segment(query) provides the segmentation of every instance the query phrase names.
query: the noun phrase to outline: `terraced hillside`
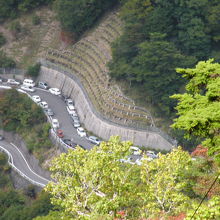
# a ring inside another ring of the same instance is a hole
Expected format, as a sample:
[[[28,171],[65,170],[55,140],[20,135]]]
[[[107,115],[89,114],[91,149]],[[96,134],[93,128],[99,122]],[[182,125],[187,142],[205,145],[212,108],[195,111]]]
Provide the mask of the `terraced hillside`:
[[[124,96],[118,87],[118,86],[112,83],[108,75],[108,69],[106,65],[111,58],[111,49],[110,44],[121,34],[122,28],[122,24],[116,11],[113,11],[101,21],[98,27],[86,35],[78,42],[71,47],[63,49],[57,49],[49,47],[47,48],[43,47],[44,51],[46,48],[46,53],[41,53],[42,56],[48,61],[61,67],[65,70],[70,72],[78,77],[87,91],[92,102],[98,111],[102,113],[104,116],[112,121],[122,124],[138,127],[149,126],[153,126],[152,119],[148,111],[135,105],[134,101]]]

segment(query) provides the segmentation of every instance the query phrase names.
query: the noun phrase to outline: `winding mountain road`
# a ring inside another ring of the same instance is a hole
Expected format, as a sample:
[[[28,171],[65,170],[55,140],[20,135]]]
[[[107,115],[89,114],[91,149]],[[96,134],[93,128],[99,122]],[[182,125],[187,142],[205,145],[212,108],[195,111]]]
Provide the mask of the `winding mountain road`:
[[[9,158],[9,164],[22,176],[33,184],[36,185],[43,187],[51,180],[49,180],[39,175],[30,168],[30,166],[22,153],[19,149],[18,147],[11,143],[10,144],[7,142],[2,140],[1,142],[0,140],[0,151],[2,151],[8,154]]]
[[[73,127],[72,120],[66,109],[66,105],[64,101],[58,96],[53,95],[46,90],[39,89],[37,88],[35,93],[28,93],[32,96],[35,95],[39,95],[43,101],[46,101],[51,109],[53,110],[54,114],[53,118],[57,118],[59,120],[60,126],[64,133],[66,139],[71,139],[75,143],[79,145],[88,150],[94,146],[84,137],[80,137],[77,133],[75,128]],[[31,169],[29,165],[24,156],[17,146],[11,143],[4,141],[0,141],[0,150],[8,154],[10,160],[9,163],[18,173],[29,181],[33,184],[43,187],[49,182],[49,180],[39,175]],[[0,89],[8,89],[11,87],[5,86],[1,86]]]

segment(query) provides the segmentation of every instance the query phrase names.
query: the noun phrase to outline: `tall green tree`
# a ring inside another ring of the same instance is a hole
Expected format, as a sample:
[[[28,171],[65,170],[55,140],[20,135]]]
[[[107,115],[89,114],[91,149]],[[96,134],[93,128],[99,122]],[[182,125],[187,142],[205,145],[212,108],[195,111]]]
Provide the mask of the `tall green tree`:
[[[46,190],[52,195],[52,203],[60,208],[63,217],[78,219],[113,219],[118,216],[121,211],[126,215],[126,219],[138,219],[142,217],[148,218],[152,217],[167,216],[176,214],[187,209],[190,203],[190,199],[185,192],[187,192],[188,188],[187,172],[192,165],[191,157],[187,152],[183,152],[180,148],[173,150],[170,154],[164,155],[160,154],[158,159],[151,161],[146,156],[142,161],[142,165],[137,165],[133,163],[122,163],[122,159],[126,159],[130,154],[131,142],[121,142],[118,137],[113,137],[107,142],[102,142],[100,146],[96,146],[89,151],[84,150],[78,147],[74,151],[70,150],[67,154],[62,154],[54,160],[51,168],[52,176],[55,181],[46,186]]]
[[[92,26],[103,13],[117,3],[118,0],[114,0],[110,1],[106,0],[76,0],[72,1],[66,0],[55,0],[54,6],[57,13],[57,16],[64,30],[72,32],[79,36],[80,35],[86,30]]]
[[[184,69],[177,69],[177,72],[182,74],[186,78],[190,81],[188,83],[186,86],[186,93],[173,95],[172,98],[179,100],[177,107],[177,114],[179,117],[174,120],[173,128],[185,130],[186,131],[186,135],[189,139],[191,134],[198,136],[205,140],[201,143],[205,146],[209,148],[209,152],[220,162],[220,73],[220,63],[214,63],[214,59],[211,59],[207,61],[202,61],[197,64],[195,68],[191,69],[190,68]]]

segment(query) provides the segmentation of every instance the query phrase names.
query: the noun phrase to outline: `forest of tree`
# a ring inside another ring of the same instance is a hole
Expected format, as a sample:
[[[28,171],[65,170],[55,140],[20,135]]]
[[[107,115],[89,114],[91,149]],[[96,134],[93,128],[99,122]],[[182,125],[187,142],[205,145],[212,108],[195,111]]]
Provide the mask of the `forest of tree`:
[[[0,93],[0,117],[1,125],[6,131],[10,131],[15,132],[21,135],[24,139],[30,152],[40,153],[46,149],[51,148],[52,144],[49,138],[49,133],[50,125],[47,121],[42,109],[28,97],[24,94],[22,94],[17,91],[13,89],[13,90],[4,91]]]
[[[74,33],[76,37],[78,37],[84,32],[93,26],[101,16],[105,12],[113,7],[119,1],[117,0],[110,0],[112,1],[106,0],[76,0],[72,1],[66,0],[55,0],[54,4],[58,19],[61,23],[62,27],[65,31],[73,32]]]
[[[190,138],[192,134],[203,139],[202,146],[198,146],[196,150],[191,155],[180,148],[176,148],[166,155],[159,154],[159,158],[152,161],[148,161],[145,155],[141,165],[126,163],[121,163],[120,159],[127,158],[130,154],[130,150],[131,142],[121,142],[118,137],[111,138],[108,142],[102,142],[100,146],[95,147],[89,151],[78,148],[74,151],[70,150],[67,154],[62,154],[57,158],[54,159],[51,169],[55,183],[51,182],[45,189],[52,195],[51,203],[60,208],[59,215],[67,219],[112,219],[116,218],[123,219],[148,219],[174,217],[182,216],[181,219],[194,220],[204,219],[208,220],[220,218],[220,183],[219,179],[220,151],[220,79],[219,74],[220,68],[220,64],[210,60],[206,62],[199,62],[195,68],[179,69],[176,70],[189,80],[186,86],[186,93],[173,95],[173,98],[178,99],[177,111],[179,116],[175,121],[173,128],[182,129],[186,131],[186,135]],[[58,219],[52,217],[56,214],[52,211],[47,217],[38,217],[37,220]],[[194,211],[201,205],[195,216]],[[199,202],[204,198],[202,205]]]
[[[52,177],[55,181],[48,184],[45,189],[48,193],[36,194],[31,186],[23,194],[13,189],[9,175],[10,171],[5,154],[0,154],[0,220],[16,220],[33,219],[38,220],[79,219],[87,220],[94,219],[165,219],[169,217],[175,219],[198,220],[202,219],[207,220],[220,219],[220,182],[219,178],[220,148],[220,64],[215,61],[220,61],[220,51],[216,48],[220,47],[220,0],[174,0],[121,0],[121,16],[125,24],[124,33],[112,44],[113,59],[109,64],[111,76],[119,80],[126,80],[131,88],[141,93],[144,101],[157,106],[161,114],[174,117],[176,108],[177,116],[172,126],[174,129],[183,131],[188,139],[198,138],[200,144],[191,155],[179,147],[166,154],[160,154],[157,159],[150,161],[144,156],[141,165],[129,163],[122,163],[120,159],[127,159],[130,155],[131,142],[122,142],[119,137],[113,137],[88,151],[78,148],[62,154],[53,160],[51,167]],[[102,14],[116,5],[119,1],[77,0],[37,0],[14,0],[6,1],[0,0],[0,22],[14,18],[41,5],[52,3],[62,26],[63,30],[73,32],[78,37],[95,24]],[[24,138],[30,151],[36,153],[51,146],[48,136],[49,124],[45,122],[45,117],[41,109],[27,97],[13,90],[0,93],[0,119],[5,130],[16,132]],[[2,53],[0,56],[4,59],[0,64],[12,67],[16,64]],[[28,69],[33,75],[37,67]],[[195,216],[195,211],[199,207]]]
[[[7,157],[4,153],[0,153],[0,220],[31,220],[36,217],[43,215],[47,215],[53,207],[50,202],[50,198],[49,194],[44,192],[38,194],[36,189],[33,185],[29,185],[22,190],[18,190],[14,189],[13,184],[10,177],[10,168],[7,162]]]
[[[110,69],[110,74],[113,78],[126,80],[131,86],[131,90],[138,90],[142,97],[143,101],[156,105],[161,113],[170,116],[174,111],[175,101],[170,99],[169,96],[181,90],[186,82],[186,80],[181,79],[180,75],[176,73],[175,68],[187,67],[191,67],[198,61],[213,57],[218,61],[220,60],[220,53],[217,48],[220,46],[220,20],[219,16],[220,2],[217,0],[210,1],[206,0],[198,1],[193,0],[185,1],[179,0],[175,1],[165,0],[157,0],[153,1],[147,0],[124,0],[122,8],[121,16],[125,24],[124,33],[113,45],[113,58],[109,65]]]
[[[54,0],[10,0],[4,1],[6,0],[0,0],[0,22],[3,22],[7,19],[13,19],[19,16],[19,14],[29,11],[39,6],[48,4]]]

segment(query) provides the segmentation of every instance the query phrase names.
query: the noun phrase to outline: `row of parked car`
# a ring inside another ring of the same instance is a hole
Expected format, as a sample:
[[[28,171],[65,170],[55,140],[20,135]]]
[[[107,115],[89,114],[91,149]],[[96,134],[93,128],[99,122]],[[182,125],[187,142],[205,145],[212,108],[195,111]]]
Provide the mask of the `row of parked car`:
[[[34,92],[36,91],[35,86],[39,86],[37,87],[43,89],[47,90],[47,88],[49,92],[55,95],[61,95],[61,91],[57,88],[49,88],[48,84],[45,82],[41,82],[41,81],[36,85],[34,81],[31,79],[24,79],[22,83],[20,81],[13,79],[8,79],[6,82],[6,84],[19,86],[20,84],[20,89],[21,89],[28,92]],[[2,78],[0,82],[3,82]]]
[[[79,118],[76,111],[74,104],[72,100],[67,98],[66,100],[65,98],[67,112],[68,112],[73,122],[73,125],[75,129],[76,127],[77,134],[81,137],[86,137],[90,142],[94,144],[99,145],[101,141],[96,137],[94,136],[89,136],[88,138],[86,132],[83,127],[81,127]],[[54,112],[49,107],[47,103],[47,102],[41,100],[40,96],[36,95],[34,95],[33,97],[32,95],[32,100],[41,106],[47,115],[52,117],[53,115],[54,117]],[[39,82],[38,85],[38,87],[46,90],[47,88],[52,94],[57,95],[61,95],[61,93],[59,89],[57,88],[49,88],[49,86],[44,82]],[[61,138],[64,138],[64,135],[62,130],[58,128],[60,127],[58,119],[54,118],[52,120],[52,127],[55,131],[56,129],[57,136]],[[29,87],[30,89],[34,89],[35,84],[34,84],[33,80],[32,82],[27,82],[29,83]],[[68,139],[64,139],[64,142],[68,143],[68,145],[71,145],[69,140]],[[27,80],[24,80],[23,84],[26,86]]]
[[[92,143],[96,145],[99,145],[101,142],[97,137],[93,136],[89,136],[88,138],[86,132],[83,127],[81,127],[78,115],[77,114],[73,101],[70,99],[65,99],[67,112],[68,112],[73,122],[73,126],[77,129],[77,134],[81,137],[85,137]]]

